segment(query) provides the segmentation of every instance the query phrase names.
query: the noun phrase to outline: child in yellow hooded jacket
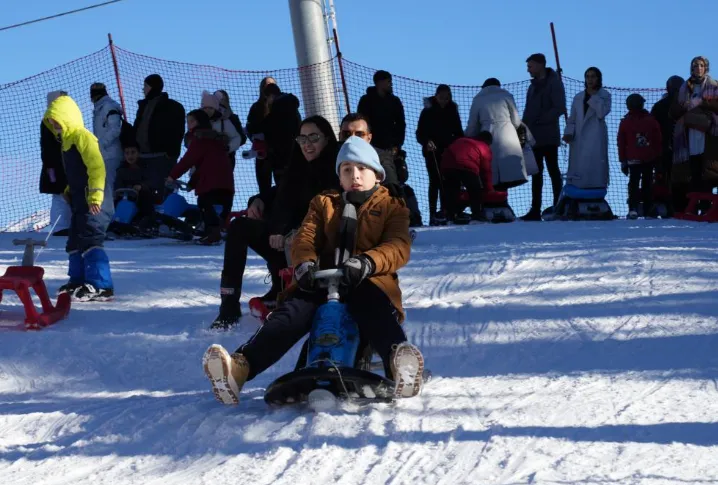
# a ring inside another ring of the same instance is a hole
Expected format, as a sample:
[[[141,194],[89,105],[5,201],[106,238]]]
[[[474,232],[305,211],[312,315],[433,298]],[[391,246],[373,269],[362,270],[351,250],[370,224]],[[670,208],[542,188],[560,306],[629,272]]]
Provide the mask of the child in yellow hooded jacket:
[[[111,221],[113,212],[113,201],[104,199],[106,173],[97,138],[85,128],[81,111],[71,96],[63,95],[54,100],[49,106],[43,118],[43,123],[61,140],[63,163],[66,172],[68,184],[64,194],[70,205],[72,214],[66,250],[69,255],[69,282],[61,287],[59,293],[69,292],[74,299],[82,301],[103,301],[111,298],[114,292],[109,259],[103,248],[107,227]]]

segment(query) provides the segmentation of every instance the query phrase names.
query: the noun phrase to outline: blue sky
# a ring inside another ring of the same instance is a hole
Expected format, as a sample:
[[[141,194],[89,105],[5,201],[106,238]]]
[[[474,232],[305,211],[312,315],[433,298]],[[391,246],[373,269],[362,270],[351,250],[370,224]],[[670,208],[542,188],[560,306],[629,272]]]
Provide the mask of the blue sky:
[[[603,2],[569,1],[508,1],[454,0],[441,2],[422,0],[335,0],[342,50],[348,60],[426,81],[456,84],[480,84],[486,77],[497,77],[506,83],[527,78],[524,60],[531,52],[545,52],[554,66],[549,21],[556,23],[562,67],[567,76],[579,77],[590,64],[603,69],[605,85],[629,87],[660,87],[671,74],[687,75],[691,57],[704,54],[718,66],[718,45],[715,41],[714,19],[718,18],[718,3],[714,0],[695,0],[682,7],[676,0],[608,0]],[[108,31],[113,33],[116,44],[128,50],[161,58],[247,70],[292,67],[296,65],[287,0],[127,0],[113,5],[0,33],[3,54],[0,84],[35,74],[104,47]],[[2,26],[90,5],[100,0],[35,0],[29,1],[11,0],[0,6]]]

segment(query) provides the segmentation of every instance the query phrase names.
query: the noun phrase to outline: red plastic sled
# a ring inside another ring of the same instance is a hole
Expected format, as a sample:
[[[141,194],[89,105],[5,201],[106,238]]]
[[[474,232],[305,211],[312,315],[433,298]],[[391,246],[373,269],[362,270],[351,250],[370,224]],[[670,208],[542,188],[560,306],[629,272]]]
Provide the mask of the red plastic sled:
[[[56,307],[52,305],[43,279],[44,268],[36,266],[13,266],[7,268],[6,272],[0,279],[0,303],[2,299],[2,290],[12,290],[17,294],[23,304],[26,316],[25,321],[25,330],[39,330],[67,317],[69,313],[71,305],[70,295],[65,293],[59,296]],[[29,291],[30,287],[34,290],[41,302],[42,308],[42,313],[38,312],[34,305]]]
[[[673,216],[678,219],[702,222],[718,222],[718,196],[711,193],[704,193],[692,192],[687,194],[689,201],[684,213],[677,213]],[[710,209],[698,216],[698,206],[701,201],[710,201],[711,203]]]

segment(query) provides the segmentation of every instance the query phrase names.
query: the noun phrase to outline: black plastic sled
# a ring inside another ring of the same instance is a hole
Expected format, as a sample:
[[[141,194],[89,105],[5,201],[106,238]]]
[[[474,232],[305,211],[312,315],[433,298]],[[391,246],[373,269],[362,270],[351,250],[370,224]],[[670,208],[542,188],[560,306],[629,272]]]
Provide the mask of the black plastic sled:
[[[348,400],[362,404],[375,403],[391,403],[394,399],[395,382],[384,377],[364,370],[352,368],[313,368],[309,367],[292,372],[277,379],[266,390],[264,398],[268,404],[280,406],[307,402],[310,392],[321,388],[327,390],[340,400]]]

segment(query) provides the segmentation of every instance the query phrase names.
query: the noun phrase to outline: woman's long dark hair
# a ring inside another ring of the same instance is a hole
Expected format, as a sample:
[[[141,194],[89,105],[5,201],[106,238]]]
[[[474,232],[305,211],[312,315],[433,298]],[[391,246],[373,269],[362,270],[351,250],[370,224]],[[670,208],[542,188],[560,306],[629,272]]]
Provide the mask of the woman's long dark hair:
[[[602,72],[596,67],[590,67],[585,71],[584,76],[584,87],[587,88],[587,86],[585,82],[585,77],[590,71],[594,71],[598,79],[598,85],[597,89],[599,89],[603,88],[603,81]]]
[[[333,127],[325,118],[319,115],[313,115],[303,120],[300,125],[300,128],[307,124],[315,124],[323,136],[327,137],[327,144],[320,155],[324,155],[325,151],[330,150],[326,153],[336,154],[338,150],[338,142]]]
[[[197,123],[197,127],[194,129],[212,129],[211,121],[209,115],[204,111],[200,109],[196,109],[189,112],[186,116],[190,116],[195,119]]]
[[[267,101],[267,97],[265,96],[264,91],[266,87],[269,83],[267,81],[270,79],[274,80],[276,85],[276,79],[270,76],[266,76],[268,77],[263,78],[260,83],[259,94],[258,102],[260,102],[263,108],[263,117],[267,116],[269,112],[269,106]]]

